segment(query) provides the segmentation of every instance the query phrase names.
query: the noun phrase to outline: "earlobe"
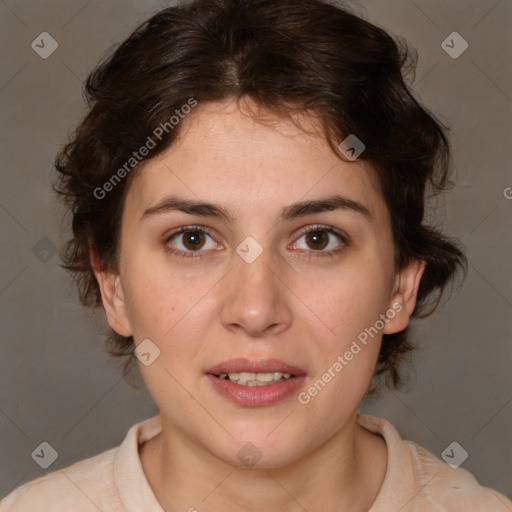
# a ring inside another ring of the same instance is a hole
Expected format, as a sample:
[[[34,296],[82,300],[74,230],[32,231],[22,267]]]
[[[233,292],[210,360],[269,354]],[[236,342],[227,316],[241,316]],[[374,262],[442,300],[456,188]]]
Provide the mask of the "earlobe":
[[[90,250],[89,255],[94,274],[98,283],[107,320],[111,328],[119,334],[126,337],[132,336],[132,332],[126,312],[126,308],[124,294],[119,274],[112,270],[105,270],[101,269],[97,258],[94,252]]]
[[[394,291],[390,303],[390,308],[395,312],[393,316],[389,315],[389,320],[383,330],[383,334],[392,334],[403,330],[407,327],[411,315],[415,308],[420,282],[424,272],[426,264],[426,261],[413,260],[403,269],[396,275]]]

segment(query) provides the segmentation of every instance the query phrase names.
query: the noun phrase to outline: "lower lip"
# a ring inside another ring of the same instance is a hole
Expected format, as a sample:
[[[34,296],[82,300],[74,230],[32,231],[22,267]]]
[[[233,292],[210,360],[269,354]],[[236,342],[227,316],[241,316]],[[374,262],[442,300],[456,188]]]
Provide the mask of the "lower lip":
[[[273,384],[262,386],[249,386],[236,384],[226,379],[221,379],[211,374],[207,374],[207,376],[217,392],[227,398],[239,405],[247,407],[254,407],[270,405],[278,402],[288,397],[299,389],[305,379],[305,375],[298,376]]]

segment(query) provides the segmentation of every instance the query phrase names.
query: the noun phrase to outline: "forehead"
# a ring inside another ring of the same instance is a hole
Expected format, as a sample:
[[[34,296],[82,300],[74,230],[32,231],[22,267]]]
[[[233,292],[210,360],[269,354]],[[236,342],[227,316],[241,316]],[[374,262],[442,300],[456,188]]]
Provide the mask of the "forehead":
[[[234,211],[244,207],[249,212],[275,207],[276,213],[289,203],[338,193],[364,204],[377,219],[387,210],[379,191],[377,176],[368,163],[361,160],[345,163],[332,150],[324,136],[318,119],[307,115],[296,116],[299,127],[291,120],[262,109],[252,104],[241,110],[233,100],[220,103],[200,104],[193,113],[182,120],[177,139],[163,153],[141,165],[128,191],[126,212],[140,213],[170,193],[223,204]]]

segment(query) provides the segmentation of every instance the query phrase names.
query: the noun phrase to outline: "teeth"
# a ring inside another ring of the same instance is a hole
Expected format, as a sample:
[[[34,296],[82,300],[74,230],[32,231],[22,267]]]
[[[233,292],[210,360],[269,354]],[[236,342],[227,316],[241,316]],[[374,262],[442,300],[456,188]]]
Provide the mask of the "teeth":
[[[280,379],[283,375],[282,373],[275,372],[274,374],[270,373],[263,373],[255,374],[256,380],[259,382],[271,382],[272,380],[276,380]]]
[[[276,383],[282,381],[282,380],[291,378],[291,374],[279,372],[258,373],[244,372],[238,373],[230,373],[228,374],[224,373],[219,375],[219,378],[229,380],[240,385],[255,386],[262,386]]]

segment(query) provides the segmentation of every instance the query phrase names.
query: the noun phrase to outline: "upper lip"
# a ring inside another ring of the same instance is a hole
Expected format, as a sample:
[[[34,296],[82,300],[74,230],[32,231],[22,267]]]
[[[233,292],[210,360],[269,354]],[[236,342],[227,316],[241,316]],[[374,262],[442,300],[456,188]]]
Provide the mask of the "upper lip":
[[[307,374],[304,370],[295,366],[288,364],[276,359],[269,359],[258,361],[253,361],[243,358],[236,358],[218,364],[207,369],[206,373],[215,375],[246,372],[253,373],[263,373],[278,372],[290,374],[297,376]]]

